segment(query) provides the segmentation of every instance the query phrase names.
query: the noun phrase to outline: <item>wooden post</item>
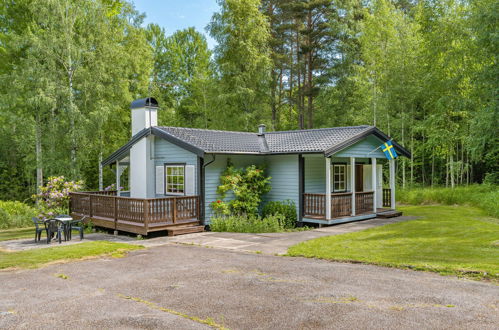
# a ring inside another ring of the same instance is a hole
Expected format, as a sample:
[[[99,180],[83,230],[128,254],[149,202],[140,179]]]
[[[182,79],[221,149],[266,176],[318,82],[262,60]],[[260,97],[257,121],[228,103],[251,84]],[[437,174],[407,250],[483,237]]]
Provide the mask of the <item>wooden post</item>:
[[[352,195],[351,196],[351,215],[354,216],[355,216],[356,213],[355,208],[356,208],[355,201],[355,157],[350,157],[350,163],[351,167],[350,172],[350,183]]]
[[[331,218],[331,167],[330,158],[326,157],[325,159],[326,167],[326,193],[325,204],[326,202],[325,209],[325,213],[326,220],[330,220]]]
[[[395,161],[394,159],[390,159],[389,162],[389,176],[390,194],[391,192],[390,201],[390,207],[391,209],[395,209]]]
[[[93,215],[93,207],[92,194],[87,195],[89,196],[89,215],[92,219]]]
[[[114,201],[114,220],[115,228],[113,229],[117,230],[117,225],[118,211],[118,207],[117,203],[118,203],[117,197],[113,197]]]
[[[144,202],[143,206],[144,208],[144,225],[146,234],[146,236],[148,231],[149,213],[149,200],[145,199]]]
[[[197,210],[197,220],[200,220],[200,197],[198,196],[196,196],[196,202],[197,206],[196,204]]]
[[[173,199],[172,205],[173,203],[173,218],[172,220],[174,224],[176,223],[177,209],[177,199],[175,196]]]
[[[116,186],[117,196],[120,196],[120,176],[119,161],[116,161]]]
[[[372,157],[371,160],[372,171],[371,176],[372,174],[372,180],[373,198],[373,213],[376,213],[377,211],[377,202],[378,198],[377,193],[377,177],[376,172],[377,174],[376,167],[377,165],[376,158]]]

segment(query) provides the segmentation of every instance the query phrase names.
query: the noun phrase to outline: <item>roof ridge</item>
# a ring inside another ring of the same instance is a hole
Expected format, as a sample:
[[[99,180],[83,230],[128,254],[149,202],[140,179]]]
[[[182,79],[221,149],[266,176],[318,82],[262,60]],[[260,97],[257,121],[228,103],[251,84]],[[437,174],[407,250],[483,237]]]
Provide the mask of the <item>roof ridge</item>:
[[[170,126],[157,126],[155,127],[162,128],[170,128],[186,130],[206,131],[213,132],[233,133],[252,134],[259,134],[256,132],[248,132],[240,131],[220,130],[211,129],[195,128],[186,127]]]
[[[311,131],[322,131],[338,129],[358,128],[371,128],[375,126],[365,125],[358,125],[356,126],[349,126],[331,127],[325,128],[307,129],[295,130],[277,131],[273,131],[267,132],[264,134],[269,134],[288,133],[295,133]]]

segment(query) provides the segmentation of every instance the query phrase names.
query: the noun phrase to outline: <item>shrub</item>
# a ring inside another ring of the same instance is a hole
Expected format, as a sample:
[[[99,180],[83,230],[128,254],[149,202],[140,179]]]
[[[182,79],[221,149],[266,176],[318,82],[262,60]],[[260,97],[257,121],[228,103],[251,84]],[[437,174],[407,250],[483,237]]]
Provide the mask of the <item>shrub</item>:
[[[472,185],[468,186],[463,186],[452,188],[435,187],[431,188],[422,188],[399,190],[396,193],[397,200],[402,203],[415,205],[428,204],[461,205],[475,206],[484,210],[489,215],[499,218],[499,190],[499,186],[495,185]]]
[[[28,205],[21,202],[15,201],[0,201],[0,229],[17,228],[28,227],[33,225],[31,218],[36,216],[36,210],[32,207]]]
[[[279,214],[277,215],[270,216],[263,218],[252,216],[237,216],[217,217],[211,218],[210,230],[218,232],[230,232],[253,233],[258,233],[281,232],[285,230],[284,225],[284,216]]]
[[[83,181],[65,181],[64,175],[57,177],[49,177],[46,185],[40,187],[40,193],[32,197],[37,201],[37,207],[39,212],[38,218],[49,218],[57,214],[67,214],[69,211],[69,193],[79,191],[83,185]]]
[[[271,190],[270,181],[271,177],[266,177],[264,171],[263,167],[252,165],[242,169],[236,169],[228,159],[227,167],[220,177],[220,184],[217,189],[217,193],[221,198],[210,204],[215,213],[220,216],[232,214],[241,215],[247,215],[256,216],[258,213],[258,209],[262,200],[262,196]],[[228,192],[233,192],[234,198],[226,202],[224,199]]]
[[[284,216],[284,229],[290,229],[295,228],[297,218],[296,207],[295,203],[289,199],[285,201],[273,201],[267,202],[264,206],[262,210],[262,217],[266,218],[266,217],[280,214],[280,215]]]

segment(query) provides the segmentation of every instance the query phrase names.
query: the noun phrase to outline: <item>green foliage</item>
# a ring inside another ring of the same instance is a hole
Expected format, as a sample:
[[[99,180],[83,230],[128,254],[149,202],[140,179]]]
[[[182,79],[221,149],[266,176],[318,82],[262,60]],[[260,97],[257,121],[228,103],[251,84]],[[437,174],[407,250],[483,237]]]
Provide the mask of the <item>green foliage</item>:
[[[453,189],[449,188],[436,187],[432,188],[419,188],[398,190],[396,193],[397,200],[401,203],[415,205],[433,204],[456,205],[465,205],[479,207],[489,215],[499,218],[499,186],[495,185],[481,185],[474,185],[458,187]]]
[[[284,218],[284,229],[290,229],[295,228],[296,224],[297,217],[296,206],[294,202],[290,200],[287,200],[282,202],[278,201],[273,201],[267,202],[264,206],[262,210],[262,217],[265,218],[269,216],[282,215]]]
[[[270,181],[271,177],[265,177],[264,167],[253,165],[239,169],[235,168],[229,160],[226,168],[220,177],[220,184],[217,189],[217,193],[220,195],[220,199],[212,203],[211,206],[218,215],[227,215],[231,214],[240,215],[247,215],[256,216],[261,202],[263,195],[271,190]],[[228,201],[223,201],[230,191],[234,197]]]
[[[304,242],[290,248],[288,253],[292,255],[343,261],[357,261],[385,266],[437,272],[442,274],[499,280],[499,250],[497,246],[499,229],[499,221],[490,221],[480,209],[460,206],[413,206],[401,208],[405,215],[422,217],[420,219],[381,226],[353,233],[325,237]]]
[[[262,218],[255,216],[238,216],[238,215],[223,217],[212,217],[211,220],[210,227],[211,231],[220,232],[230,232],[253,233],[257,233],[280,232],[285,231],[285,219],[283,215],[278,214],[276,215],[272,215]]]
[[[35,217],[37,215],[37,211],[32,207],[28,205],[21,202],[15,201],[0,201],[0,229],[17,228],[21,228],[31,226],[33,226],[32,217]]]

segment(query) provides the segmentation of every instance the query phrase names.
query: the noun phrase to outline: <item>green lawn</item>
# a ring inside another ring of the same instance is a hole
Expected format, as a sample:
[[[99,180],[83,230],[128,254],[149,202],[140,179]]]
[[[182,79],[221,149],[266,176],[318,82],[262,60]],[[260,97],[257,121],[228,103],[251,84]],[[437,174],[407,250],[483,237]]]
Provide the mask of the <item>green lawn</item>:
[[[422,216],[421,219],[382,226],[358,232],[334,236],[330,236],[312,240],[298,244],[289,249],[288,254],[292,256],[301,256],[343,261],[357,261],[386,266],[438,272],[442,274],[454,274],[460,276],[491,279],[495,281],[499,279],[499,219],[487,217],[484,211],[472,207],[456,206],[408,206],[400,208],[405,215]]]
[[[34,241],[35,232],[35,228],[34,227],[30,227],[28,228],[21,228],[4,230],[0,230],[0,241],[4,241],[9,240],[25,238],[33,238]],[[45,236],[44,232],[42,235],[42,241]]]
[[[95,256],[110,255],[117,257],[123,256],[125,252],[143,248],[143,246],[103,241],[94,241],[79,244],[38,249],[13,252],[0,251],[0,269],[9,268],[35,268],[51,262],[78,259]]]

